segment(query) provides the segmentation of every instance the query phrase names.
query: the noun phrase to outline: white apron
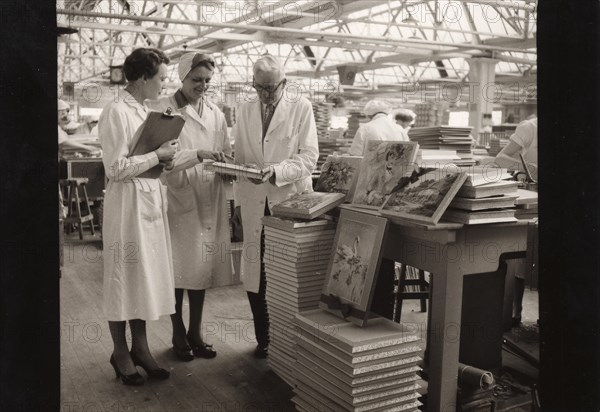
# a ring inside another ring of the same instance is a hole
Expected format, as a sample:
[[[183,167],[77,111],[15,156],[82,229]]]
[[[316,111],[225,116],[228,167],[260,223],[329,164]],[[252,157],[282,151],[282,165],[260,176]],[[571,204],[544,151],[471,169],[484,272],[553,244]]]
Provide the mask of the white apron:
[[[176,157],[174,170],[166,174],[169,209],[168,215],[172,244],[176,288],[198,290],[234,284],[231,258],[231,250],[229,224],[225,187],[225,183],[219,176],[204,170],[197,157],[196,150],[222,151],[231,155],[231,148],[228,137],[226,121],[221,111],[210,102],[206,102],[201,116],[189,105],[180,107],[174,96],[166,96],[147,103],[150,109],[164,111],[169,107],[179,111],[187,119],[179,138],[179,151]]]

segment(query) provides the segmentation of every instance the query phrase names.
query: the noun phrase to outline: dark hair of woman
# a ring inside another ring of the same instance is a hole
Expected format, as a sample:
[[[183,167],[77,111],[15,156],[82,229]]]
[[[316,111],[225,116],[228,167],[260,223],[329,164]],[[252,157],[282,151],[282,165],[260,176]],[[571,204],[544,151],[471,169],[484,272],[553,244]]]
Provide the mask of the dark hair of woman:
[[[137,48],[125,60],[123,68],[125,76],[128,81],[134,81],[143,78],[148,79],[153,77],[158,73],[161,63],[168,64],[170,60],[161,50],[150,48]]]
[[[413,119],[413,117],[409,115],[401,113],[395,115],[395,120],[405,122],[414,120]]]

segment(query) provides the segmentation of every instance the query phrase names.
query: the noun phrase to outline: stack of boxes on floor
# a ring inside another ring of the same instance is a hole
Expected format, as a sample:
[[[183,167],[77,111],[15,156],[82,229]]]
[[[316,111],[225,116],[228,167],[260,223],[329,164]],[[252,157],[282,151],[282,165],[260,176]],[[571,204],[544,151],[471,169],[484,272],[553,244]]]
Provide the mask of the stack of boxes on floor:
[[[417,390],[421,387],[417,384],[420,358],[419,338],[406,327],[382,318],[372,319],[366,327],[359,327],[322,310],[309,311],[296,315],[297,335],[297,384],[294,390],[296,396],[292,399],[298,411],[416,411],[421,404]]]
[[[263,219],[265,235],[265,267],[267,288],[266,296],[270,325],[270,339],[268,364],[282,379],[292,386],[295,382],[294,364],[296,355],[293,321],[296,313],[318,307],[318,303],[323,286],[325,272],[327,268],[335,234],[335,225],[329,220],[320,219],[311,221],[299,221],[268,216]]]

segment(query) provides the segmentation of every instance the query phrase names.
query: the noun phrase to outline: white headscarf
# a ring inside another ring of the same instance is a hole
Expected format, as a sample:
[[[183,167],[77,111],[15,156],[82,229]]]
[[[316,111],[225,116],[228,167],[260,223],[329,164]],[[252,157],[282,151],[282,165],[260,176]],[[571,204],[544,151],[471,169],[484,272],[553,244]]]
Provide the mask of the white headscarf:
[[[180,80],[183,81],[189,73],[192,70],[196,67],[202,62],[206,61],[212,64],[213,70],[216,64],[210,55],[195,52],[191,52],[185,54],[181,56],[178,66],[178,72]]]
[[[66,102],[64,100],[58,99],[58,110],[70,110],[70,105]]]
[[[391,112],[392,108],[388,104],[383,101],[379,100],[371,100],[364,106],[363,112],[368,116],[372,116],[378,113],[383,113],[387,115]]]

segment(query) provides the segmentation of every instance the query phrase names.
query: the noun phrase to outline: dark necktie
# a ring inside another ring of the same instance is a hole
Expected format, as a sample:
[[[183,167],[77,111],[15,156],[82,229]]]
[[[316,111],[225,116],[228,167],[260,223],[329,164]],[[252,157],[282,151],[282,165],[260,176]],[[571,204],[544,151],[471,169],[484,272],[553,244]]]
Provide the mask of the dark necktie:
[[[276,107],[272,104],[267,104],[265,108],[264,114],[263,117],[263,131],[262,135],[263,139],[263,141],[265,137],[273,115],[275,108]]]

